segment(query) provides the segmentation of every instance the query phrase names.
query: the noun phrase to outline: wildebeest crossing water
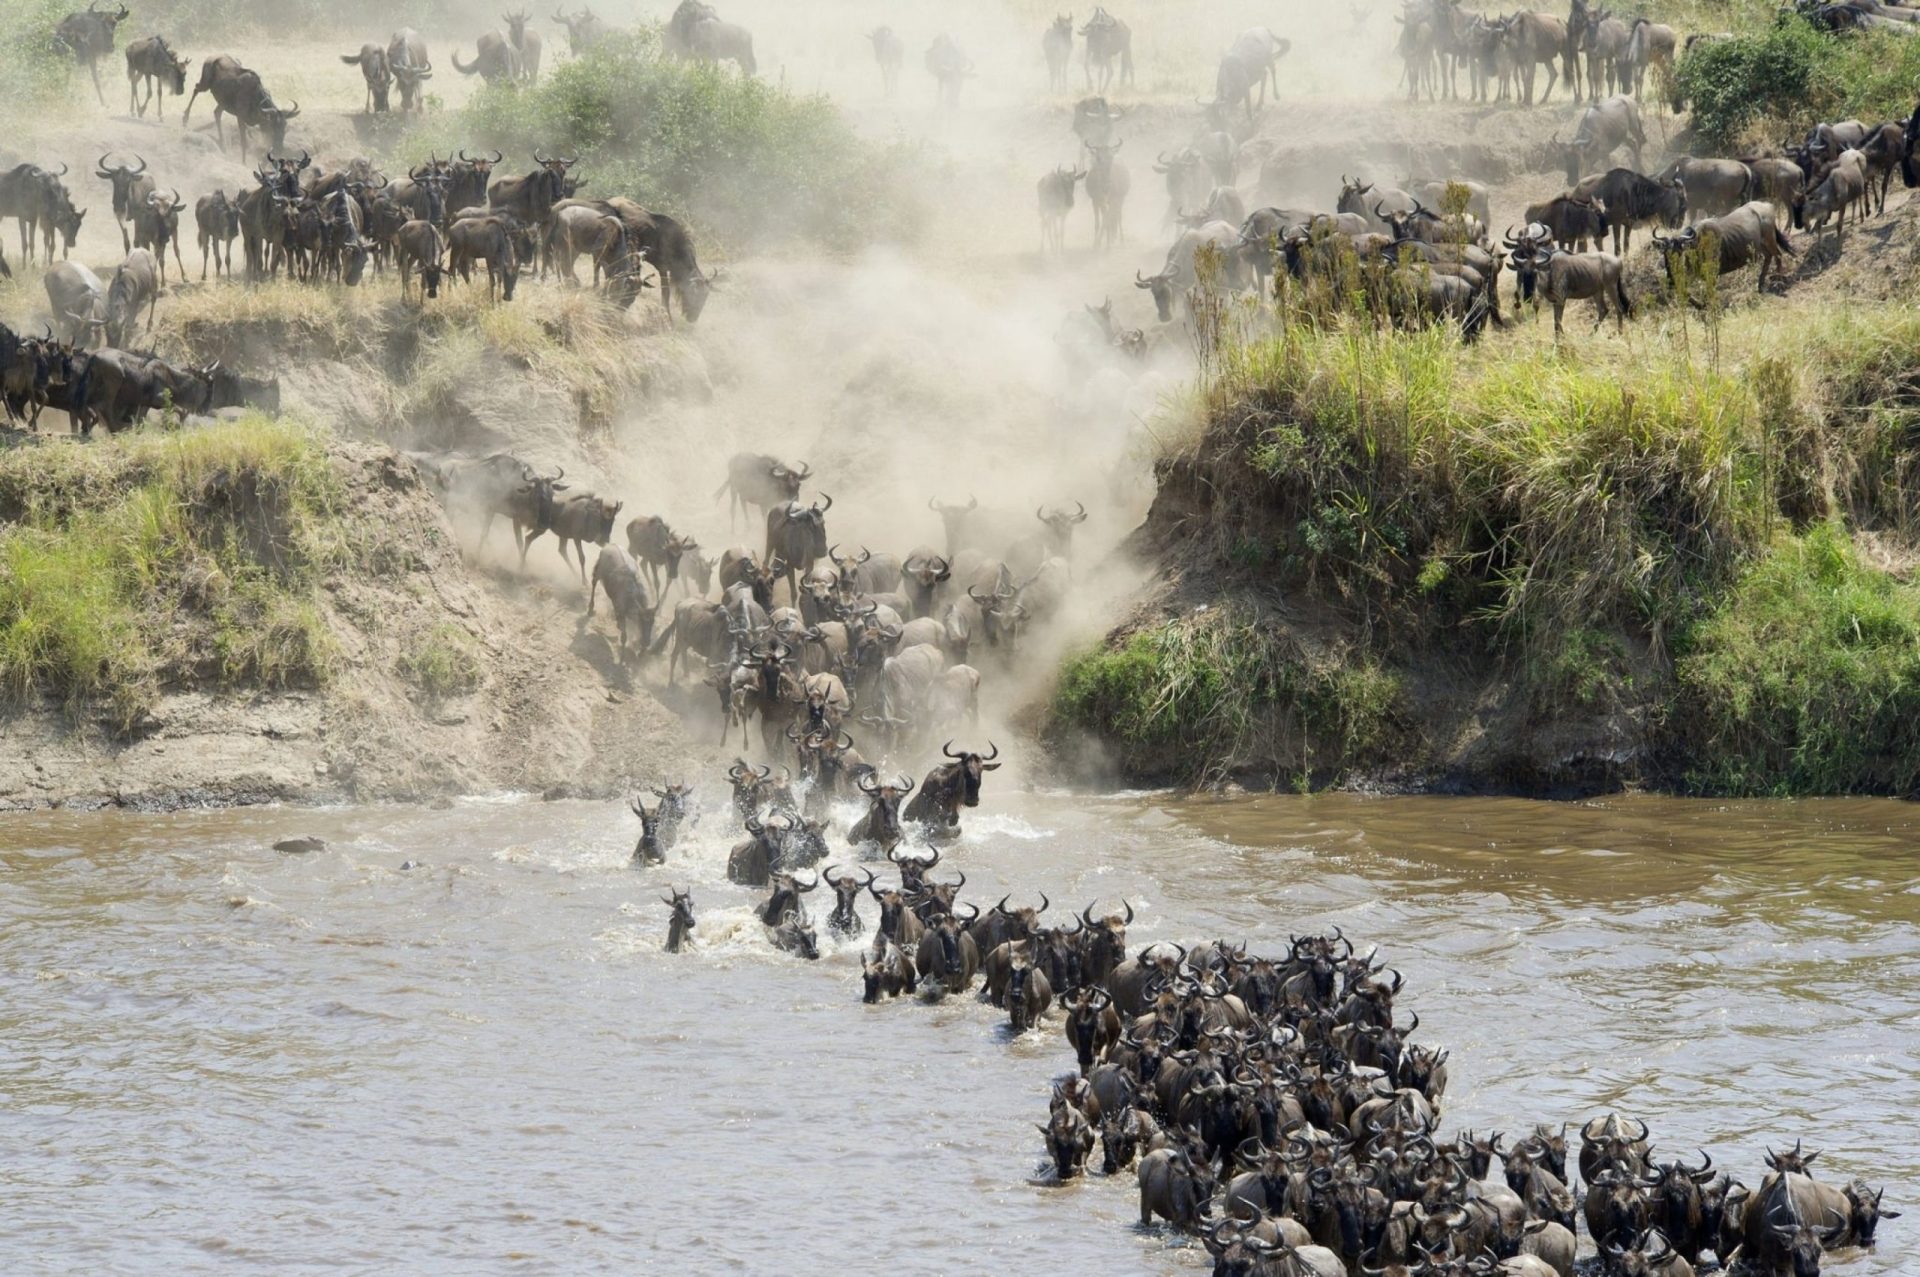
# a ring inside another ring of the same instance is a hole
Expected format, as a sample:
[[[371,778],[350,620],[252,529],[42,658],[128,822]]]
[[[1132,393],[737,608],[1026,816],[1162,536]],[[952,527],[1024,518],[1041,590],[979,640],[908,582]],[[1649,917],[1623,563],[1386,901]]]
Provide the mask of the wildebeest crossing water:
[[[1097,1143],[1085,1177],[1057,1187],[1039,1133],[1050,1083],[1075,1067],[1057,1003],[1029,1034],[1011,1036],[1006,1013],[966,997],[860,1004],[876,903],[861,899],[867,932],[841,939],[821,927],[819,963],[775,953],[753,912],[767,893],[726,883],[723,862],[735,835],[724,788],[700,777],[696,822],[655,869],[631,867],[638,822],[621,803],[471,802],[449,809],[13,816],[5,828],[0,950],[8,980],[9,1173],[21,1235],[98,1270],[207,1267],[303,1274],[334,1265],[348,1219],[356,1263],[418,1272],[493,1271],[509,1252],[562,1271],[878,1271],[961,1245],[977,1269],[1175,1273],[1207,1269],[1205,1247],[1162,1228],[1138,1230],[1135,1175],[1102,1176]],[[1502,1131],[1509,1151],[1536,1119],[1570,1120],[1567,1177],[1579,1186],[1579,1124],[1613,1111],[1650,1124],[1657,1160],[1699,1165],[1698,1147],[1757,1189],[1765,1150],[1821,1149],[1812,1174],[1838,1189],[1862,1175],[1903,1210],[1920,1170],[1910,1138],[1920,944],[1912,886],[1896,868],[1917,830],[1907,807],[1876,801],[1714,806],[1645,798],[1571,807],[1500,801],[1320,797],[1218,803],[1023,793],[999,772],[932,876],[967,874],[964,901],[1050,907],[1039,922],[1133,906],[1127,946],[1244,936],[1251,952],[1286,954],[1289,935],[1345,933],[1405,975],[1394,1024],[1450,1051],[1440,1139]],[[1902,1220],[1886,1221],[1876,1251],[1829,1254],[1823,1272],[1908,1272]],[[691,890],[697,924],[684,953],[665,953],[670,893]],[[269,844],[296,834],[324,839],[320,853],[281,855]],[[766,1227],[770,1185],[786,1208]]]

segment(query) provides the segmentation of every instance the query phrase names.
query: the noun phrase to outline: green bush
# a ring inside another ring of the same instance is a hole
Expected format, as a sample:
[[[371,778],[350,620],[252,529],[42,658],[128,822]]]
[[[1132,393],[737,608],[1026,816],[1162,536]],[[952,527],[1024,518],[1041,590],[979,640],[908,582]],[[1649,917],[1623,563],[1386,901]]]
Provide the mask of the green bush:
[[[1738,148],[1750,127],[1758,126],[1796,140],[1816,122],[1856,117],[1875,123],[1905,116],[1912,110],[1915,84],[1920,82],[1920,42],[1884,32],[1826,34],[1796,14],[1782,14],[1771,28],[1731,40],[1699,44],[1683,58],[1677,70],[1679,88],[1692,106],[1693,126],[1700,137],[1725,152]]]
[[[66,96],[76,64],[54,35],[55,26],[76,7],[66,0],[11,0],[0,8],[0,68],[0,112],[17,112],[45,106]],[[103,85],[110,69],[103,67]]]
[[[484,670],[477,644],[466,632],[443,621],[435,625],[399,658],[398,673],[421,690],[430,701],[436,702],[474,690],[482,681]]]
[[[653,28],[609,36],[584,57],[563,63],[531,88],[498,85],[482,88],[468,107],[407,141],[409,150],[497,147],[515,172],[530,166],[532,150],[580,156],[577,174],[590,180],[587,195],[625,195],[685,219],[725,242],[812,239],[840,249],[908,235],[917,222],[901,189],[907,152],[863,142],[827,97],[797,95],[758,79],[743,78],[732,70],[663,59]]]
[[[1920,785],[1920,591],[1860,562],[1842,527],[1824,524],[1799,537],[1785,538],[1748,570],[1714,613],[1689,633],[1675,665],[1680,694],[1672,724],[1677,744],[1691,761],[1688,780],[1699,789],[1732,794],[1879,792],[1910,794]]]

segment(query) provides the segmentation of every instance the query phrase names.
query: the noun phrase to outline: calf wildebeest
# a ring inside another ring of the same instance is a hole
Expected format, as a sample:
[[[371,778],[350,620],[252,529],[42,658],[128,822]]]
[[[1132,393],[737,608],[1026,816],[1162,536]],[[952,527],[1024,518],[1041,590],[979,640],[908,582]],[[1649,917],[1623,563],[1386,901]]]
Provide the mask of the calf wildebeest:
[[[223,188],[196,201],[195,212],[198,245],[202,254],[202,280],[206,280],[208,261],[210,253],[218,276],[231,276],[231,244],[241,234],[241,210],[238,202],[229,198]]]
[[[974,75],[973,62],[948,35],[942,34],[935,37],[924,57],[924,65],[936,82],[937,101],[942,106],[952,109],[958,106],[960,93],[966,79]]]
[[[1843,237],[1848,209],[1857,204],[1865,206],[1869,193],[1865,159],[1861,151],[1849,149],[1830,165],[1819,182],[1806,196],[1803,215],[1806,227],[1817,233],[1823,229],[1829,220],[1837,216],[1836,238]]]
[[[107,344],[107,288],[93,272],[79,263],[65,261],[50,269],[42,280],[56,322],[64,326],[70,342],[77,345],[102,346]]]
[[[691,937],[696,925],[693,909],[690,890],[683,892],[672,888],[671,898],[662,898],[662,902],[668,905],[672,911],[665,948],[668,952],[679,953]]]
[[[386,51],[388,69],[400,91],[400,112],[420,112],[424,110],[424,82],[432,78],[432,66],[424,38],[413,28],[403,28],[391,35]]]
[[[101,155],[96,167],[96,176],[110,183],[112,191],[112,210],[123,237],[123,252],[130,251],[133,246],[128,224],[145,202],[146,198],[155,188],[155,181],[147,173],[147,164],[141,156],[135,155],[138,167],[110,163],[111,153]]]
[[[343,64],[360,66],[367,91],[367,113],[385,113],[389,111],[390,91],[393,77],[385,46],[370,42],[363,45],[357,54],[339,56]]]
[[[593,568],[587,617],[593,616],[596,593],[604,587],[614,612],[619,634],[618,654],[624,663],[627,653],[629,624],[633,627],[636,636],[635,651],[643,656],[651,646],[654,615],[653,600],[632,556],[618,545],[607,545],[602,548]]]
[[[603,275],[612,276],[628,253],[624,223],[617,216],[601,212],[590,206],[578,204],[554,210],[547,239],[548,261],[555,271],[575,285],[579,282],[575,269],[576,258],[582,253],[588,254],[593,262],[595,286],[599,284]]]
[[[1625,145],[1630,149],[1633,167],[1640,166],[1645,140],[1637,104],[1630,97],[1614,96],[1590,105],[1581,116],[1573,140],[1565,145],[1564,156],[1569,186],[1579,182],[1583,173],[1603,167],[1618,146]]]
[[[678,299],[682,318],[696,322],[711,292],[717,287],[723,272],[703,273],[698,264],[692,239],[681,222],[663,213],[653,212],[623,197],[606,200],[567,200],[556,206],[562,209],[578,205],[618,217],[625,227],[628,247],[659,272],[663,308],[671,320],[674,300]]]
[[[1122,144],[1118,142],[1108,143],[1090,143],[1086,145],[1091,158],[1085,179],[1088,199],[1093,211],[1095,248],[1119,245],[1123,238],[1123,216],[1125,203],[1130,187],[1129,172],[1115,157]]]
[[[1702,247],[1709,238],[1718,242],[1719,273],[1723,276],[1760,260],[1757,287],[1764,287],[1768,268],[1780,266],[1780,257],[1796,255],[1787,233],[1778,227],[1771,204],[1765,201],[1751,201],[1723,217],[1703,219],[1672,237],[1662,238],[1656,232],[1655,241],[1665,256],[1669,283],[1674,283],[1674,264],[1677,257]]]
[[[863,1002],[870,1004],[877,1003],[883,995],[890,998],[906,994],[911,995],[916,991],[917,977],[912,960],[903,948],[884,935],[877,935],[871,951],[862,956]]]
[[[1688,210],[1688,190],[1678,176],[1664,181],[1643,176],[1631,169],[1622,167],[1610,170],[1591,186],[1591,197],[1600,203],[1612,235],[1614,253],[1623,255],[1631,246],[1631,234],[1635,226],[1656,224],[1670,230],[1683,226]]]
[[[990,753],[984,755],[974,752],[955,753],[949,740],[942,748],[943,755],[950,760],[930,770],[903,814],[907,821],[950,833],[958,829],[960,807],[978,807],[983,772],[999,768],[997,746],[990,743]]]
[[[512,301],[519,272],[519,263],[513,240],[514,222],[508,217],[489,216],[464,218],[453,223],[448,232],[448,270],[465,282],[470,282],[474,261],[484,261],[487,268],[490,301],[498,294],[501,301]]]
[[[1042,233],[1042,252],[1065,253],[1065,222],[1073,206],[1075,186],[1088,176],[1088,171],[1062,165],[1041,178],[1037,185],[1038,202]]]
[[[1041,43],[1043,56],[1047,66],[1050,90],[1061,91],[1067,87],[1068,70],[1073,44],[1074,30],[1071,15],[1057,15],[1043,36]]]
[[[1102,7],[1096,7],[1092,16],[1079,32],[1085,41],[1083,65],[1088,89],[1104,93],[1115,78],[1117,61],[1119,81],[1123,84],[1133,84],[1134,76],[1131,30],[1125,22],[1115,18]],[[1093,84],[1098,68],[1098,85]]]
[[[416,219],[406,222],[396,234],[394,244],[396,261],[401,278],[403,298],[410,288],[412,273],[416,268],[420,272],[422,301],[437,297],[443,271],[443,263],[446,251],[446,239],[438,227],[430,221]]]
[[[583,546],[589,542],[604,548],[611,538],[617,514],[623,502],[605,500],[587,492],[575,492],[552,503],[551,519],[543,526],[537,525],[530,529],[521,545],[521,565],[524,569],[527,550],[535,539],[547,531],[555,533],[563,563],[568,560],[567,545],[572,542],[578,556],[582,585],[589,584]]]
[[[472,61],[462,64],[457,49],[451,54],[452,64],[459,73],[466,76],[479,75],[489,85],[515,82],[521,78],[518,50],[498,30],[485,33],[476,43],[476,52]]]
[[[531,83],[538,78],[543,48],[542,36],[528,26],[531,16],[530,12],[502,14],[507,27],[507,38],[514,51],[518,77],[522,82]]]
[[[573,57],[579,57],[608,34],[609,26],[588,7],[583,7],[578,13],[569,16],[562,11],[557,11],[552,15],[552,20],[564,26],[568,31],[569,51]]]
[[[170,245],[180,274],[184,279],[185,272],[179,249],[179,219],[184,200],[177,190],[149,192],[142,206],[134,210],[133,242],[136,248],[151,248],[158,260],[161,285],[166,283],[165,258],[167,249]]]
[[[868,34],[883,81],[883,91],[886,97],[892,98],[897,91],[899,76],[905,57],[905,43],[890,27],[882,25]]]
[[[53,36],[69,50],[77,62],[89,69],[100,104],[104,107],[104,95],[99,78],[98,61],[112,55],[119,22],[128,18],[129,10],[123,5],[116,5],[116,12],[99,11],[96,0],[85,12],[69,14],[56,25]]]
[[[131,43],[126,51],[131,113],[142,119],[148,104],[155,104],[157,119],[164,116],[164,94],[170,90],[177,96],[185,95],[185,73],[191,58],[175,55],[163,37],[156,35]]]

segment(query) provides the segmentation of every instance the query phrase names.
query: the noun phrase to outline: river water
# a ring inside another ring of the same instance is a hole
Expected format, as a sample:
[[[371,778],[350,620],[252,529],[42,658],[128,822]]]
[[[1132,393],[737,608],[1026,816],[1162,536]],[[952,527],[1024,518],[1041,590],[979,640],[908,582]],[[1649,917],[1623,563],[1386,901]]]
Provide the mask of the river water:
[[[724,865],[719,793],[703,795],[709,816],[663,871],[627,866],[637,821],[613,803],[466,802],[452,808],[9,816],[0,830],[0,1179],[9,1210],[0,1261],[6,1272],[486,1273],[1193,1272],[1205,1252],[1135,1224],[1132,1181],[1047,1185],[1037,1132],[1049,1079],[1072,1063],[1057,1024],[1010,1042],[997,1015],[972,999],[862,1007],[853,944],[809,964],[773,954]],[[1712,803],[1636,798],[1581,804],[1330,796],[1207,801],[1014,793],[993,787],[945,862],[968,873],[967,900],[1047,892],[1059,906],[1135,904],[1132,940],[1234,936],[1283,954],[1288,931],[1339,925],[1390,956],[1426,1039],[1453,1047],[1445,1125],[1506,1128],[1621,1109],[1651,1122],[1658,1147],[1692,1157],[1698,1145],[1754,1184],[1763,1146],[1807,1137],[1832,1178],[1865,1173],[1910,1217],[1884,1225],[1880,1251],[1831,1263],[1844,1274],[1907,1272],[1920,1164],[1912,1115],[1920,1105],[1920,809],[1890,802]],[[699,922],[695,952],[663,953],[666,882],[693,886]],[[329,849],[300,856],[269,849],[295,833],[323,836]]]

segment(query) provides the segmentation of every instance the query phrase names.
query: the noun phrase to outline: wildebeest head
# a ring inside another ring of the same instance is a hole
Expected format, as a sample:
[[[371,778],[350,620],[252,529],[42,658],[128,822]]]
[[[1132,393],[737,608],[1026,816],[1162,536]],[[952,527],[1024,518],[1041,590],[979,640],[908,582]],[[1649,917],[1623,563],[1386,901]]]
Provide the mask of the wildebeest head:
[[[867,824],[869,836],[888,850],[898,845],[905,837],[899,818],[900,805],[916,786],[910,777],[896,776],[889,782],[871,774],[861,776],[855,784],[870,800]]]
[[[1050,510],[1043,506],[1036,508],[1036,517],[1047,529],[1052,552],[1062,557],[1071,557],[1071,547],[1074,528],[1085,521],[1088,516],[1083,504],[1077,501],[1075,511],[1069,512],[1058,508]]]
[[[957,753],[952,750],[952,743],[950,739],[941,749],[945,757],[958,761],[961,784],[961,802],[968,807],[978,807],[984,772],[997,769],[1002,765],[994,761],[998,755],[997,745],[990,741],[990,752],[984,755],[972,751]]]
[[[1769,1168],[1784,1175],[1790,1173],[1809,1175],[1807,1168],[1819,1155],[1821,1151],[1803,1152],[1801,1140],[1797,1139],[1793,1149],[1776,1153],[1769,1147],[1765,1153],[1765,1162]]]
[[[1136,270],[1136,287],[1149,291],[1154,301],[1160,322],[1169,322],[1173,319],[1174,277],[1170,271],[1162,271],[1151,278]]]
[[[900,854],[893,850],[886,851],[887,859],[899,869],[902,879],[902,891],[910,895],[922,892],[926,887],[926,876],[940,862],[941,854],[937,849],[931,849],[931,857],[923,858]]]
[[[769,897],[760,910],[761,919],[766,925],[775,926],[787,917],[801,913],[804,909],[799,896],[817,889],[821,879],[817,874],[811,883],[802,883],[795,874],[776,870],[771,875]]]
[[[882,891],[871,880],[867,885],[867,889],[880,905],[880,914],[876,929],[879,934],[899,942],[901,935],[901,925],[909,909],[908,897],[914,893],[904,882],[900,888]]]
[[[950,557],[958,553],[968,541],[968,525],[978,506],[977,498],[970,495],[968,503],[963,506],[957,503],[948,504],[933,498],[929,498],[928,507],[941,517],[945,533],[947,552]]]
[[[1656,1170],[1649,1177],[1639,1178],[1616,1169],[1609,1169],[1601,1172],[1589,1181],[1589,1220],[1598,1225],[1593,1230],[1597,1242],[1603,1244],[1637,1237],[1647,1226],[1647,1201],[1642,1190],[1660,1186],[1660,1173]],[[1599,1197],[1597,1212],[1592,1198],[1597,1193]]]
[[[660,808],[657,804],[651,811],[638,798],[630,800],[630,809],[642,821],[642,831],[631,858],[637,863],[663,863],[665,858],[659,839],[659,828]]]
[[[1080,1174],[1093,1147],[1093,1132],[1084,1115],[1070,1104],[1055,1109],[1046,1125],[1036,1124],[1045,1138],[1049,1155],[1053,1160],[1058,1177],[1064,1181]]]
[[[1827,1222],[1819,1227],[1799,1218],[1793,1208],[1790,1193],[1776,1199],[1764,1221],[1776,1243],[1791,1263],[1794,1277],[1819,1277],[1821,1257],[1824,1249],[1837,1248],[1844,1240],[1848,1230],[1847,1221],[1830,1208],[1827,1214]]]
[[[872,889],[876,876],[865,870],[867,881],[863,884],[851,874],[836,874],[837,866],[829,865],[824,872],[825,880],[835,893],[835,903],[828,919],[829,930],[839,934],[859,935],[864,925],[855,907],[859,895],[863,888]]]
[[[131,215],[130,193],[137,180],[146,172],[147,164],[137,153],[134,157],[138,164],[138,168],[131,168],[124,164],[110,164],[111,153],[102,154],[97,164],[95,175],[110,182],[112,189],[112,206],[116,218],[125,218]]]
[[[1610,1167],[1631,1177],[1644,1169],[1644,1155],[1650,1131],[1644,1122],[1610,1113],[1607,1117],[1590,1120],[1583,1126],[1579,1165],[1583,1177],[1591,1183],[1599,1172]]]
[[[1100,1134],[1103,1156],[1102,1171],[1108,1176],[1133,1165],[1136,1159],[1142,1133],[1139,1110],[1128,1104],[1117,1113],[1103,1113]]]
[[[776,946],[808,960],[817,960],[819,956],[817,931],[812,923],[796,912],[788,912],[782,919],[776,930]]]
[[[667,947],[670,952],[678,952],[685,940],[692,932],[696,924],[691,899],[690,889],[684,892],[670,888],[671,898],[662,898],[662,902],[668,905],[671,911]]]
[[[757,768],[741,760],[736,760],[726,774],[732,786],[735,809],[744,820],[756,816],[763,802],[764,788],[771,776],[771,768],[764,765]]]
[[[1029,993],[1034,969],[1032,962],[1016,959],[1011,963],[1006,999],[1010,1014],[1011,1027],[1015,1033],[1022,1033],[1031,1027],[1029,1020]]]
[[[1102,981],[1125,957],[1127,942],[1127,928],[1135,918],[1130,903],[1123,899],[1124,915],[1110,914],[1096,920],[1093,916],[1091,903],[1080,915],[1085,930],[1081,938],[1084,972],[1089,981]]]
[[[1902,1212],[1883,1209],[1882,1205],[1885,1189],[1874,1191],[1863,1180],[1855,1179],[1842,1190],[1851,1207],[1851,1232],[1853,1240],[1860,1246],[1870,1248],[1874,1245],[1877,1224],[1881,1219],[1899,1218]]]
[[[879,936],[872,950],[862,954],[863,1002],[869,1004],[879,1003],[886,979],[896,970],[886,939]]]

